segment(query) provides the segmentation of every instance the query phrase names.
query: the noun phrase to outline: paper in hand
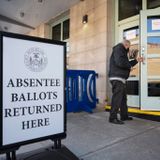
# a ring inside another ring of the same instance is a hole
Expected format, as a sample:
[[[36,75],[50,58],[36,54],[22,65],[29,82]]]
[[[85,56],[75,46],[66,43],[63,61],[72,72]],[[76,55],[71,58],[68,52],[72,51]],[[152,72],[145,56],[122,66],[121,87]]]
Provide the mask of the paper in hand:
[[[138,55],[138,49],[131,49],[129,53],[129,59],[136,59]]]

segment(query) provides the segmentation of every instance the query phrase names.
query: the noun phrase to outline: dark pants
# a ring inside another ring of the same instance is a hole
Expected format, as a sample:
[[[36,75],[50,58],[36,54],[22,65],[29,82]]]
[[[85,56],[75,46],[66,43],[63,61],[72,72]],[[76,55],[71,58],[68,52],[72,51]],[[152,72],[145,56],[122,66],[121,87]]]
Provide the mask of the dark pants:
[[[122,82],[117,80],[113,80],[112,82],[111,80],[112,88],[112,94],[113,92],[111,104],[110,119],[115,119],[117,118],[117,114],[120,108],[120,113],[121,119],[123,116],[123,118],[128,116],[127,98],[126,88],[126,84],[122,83]]]

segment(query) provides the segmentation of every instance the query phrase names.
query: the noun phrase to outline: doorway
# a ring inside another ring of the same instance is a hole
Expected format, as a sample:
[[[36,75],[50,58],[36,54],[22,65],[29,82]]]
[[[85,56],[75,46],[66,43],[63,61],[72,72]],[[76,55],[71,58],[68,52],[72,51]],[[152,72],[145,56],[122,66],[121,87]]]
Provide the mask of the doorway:
[[[120,42],[124,39],[130,40],[131,44],[131,48],[129,49],[138,49],[139,51],[140,45],[140,38],[139,25],[139,21],[134,21],[132,22],[120,25],[119,28],[119,42]],[[130,76],[127,81],[127,90],[128,106],[133,107],[140,107],[139,102],[140,104],[139,95],[140,97],[139,88],[139,81],[140,77],[139,73],[139,64],[135,66],[133,71],[130,74]],[[132,58],[133,57],[129,57],[131,61]]]
[[[132,21],[128,23],[124,23],[119,26],[119,43],[123,39],[127,39],[131,41],[131,49],[138,49],[139,51],[139,55],[143,56],[145,59],[144,63],[136,65],[134,69],[131,73],[129,78],[127,82],[128,106],[133,107],[137,107],[141,109],[142,110],[152,110],[159,111],[160,109],[160,8],[156,8],[156,9],[145,10],[141,11],[140,15],[137,20]],[[129,57],[130,60],[133,57]]]
[[[144,11],[141,11],[140,23],[141,29],[141,55],[144,56],[145,60],[141,65],[141,81],[140,79],[141,85],[141,101],[140,105],[142,110],[153,110],[157,111],[160,110],[160,8],[156,8],[158,9],[152,9]]]

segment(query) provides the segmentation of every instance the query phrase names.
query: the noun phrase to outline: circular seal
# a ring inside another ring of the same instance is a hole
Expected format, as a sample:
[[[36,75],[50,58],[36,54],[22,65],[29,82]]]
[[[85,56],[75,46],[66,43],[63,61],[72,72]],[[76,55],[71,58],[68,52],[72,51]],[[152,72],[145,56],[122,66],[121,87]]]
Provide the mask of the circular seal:
[[[46,68],[48,62],[46,54],[41,49],[37,47],[33,47],[33,48],[28,49],[25,54],[24,57],[24,62],[27,68],[31,71],[36,72],[40,72]]]

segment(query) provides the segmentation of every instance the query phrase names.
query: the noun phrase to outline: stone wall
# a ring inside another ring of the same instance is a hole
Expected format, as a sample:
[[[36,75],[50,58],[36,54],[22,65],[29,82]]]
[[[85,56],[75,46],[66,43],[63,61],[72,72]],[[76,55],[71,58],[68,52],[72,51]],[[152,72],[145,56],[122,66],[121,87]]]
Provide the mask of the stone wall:
[[[44,24],[39,25],[36,29],[31,31],[31,32],[28,33],[28,35],[38,37],[45,38],[49,38],[50,30],[50,29],[49,25],[48,25],[44,23]]]
[[[72,7],[70,10],[70,52],[68,60],[69,67],[70,69],[95,70],[99,75],[99,77],[97,81],[97,95],[100,100],[100,103],[103,104],[105,99],[106,99],[106,70],[107,48],[107,0],[85,0]],[[88,16],[88,21],[87,25],[82,23],[82,18],[86,13]]]
[[[97,96],[100,101],[100,106],[104,107],[104,105],[106,98],[111,96],[111,91],[108,80],[107,76],[108,68],[108,63],[112,47],[114,43],[114,0],[86,0],[82,1],[70,8],[70,38],[69,42],[70,46],[70,52],[67,58],[67,65],[69,69],[95,70],[99,74],[99,78],[97,80]],[[50,34],[51,26],[50,28],[47,22],[46,24],[42,24],[34,30],[29,33],[29,35],[47,38],[51,38]],[[82,18],[86,13],[88,16],[88,24],[82,24]],[[47,21],[50,22],[51,20]]]

